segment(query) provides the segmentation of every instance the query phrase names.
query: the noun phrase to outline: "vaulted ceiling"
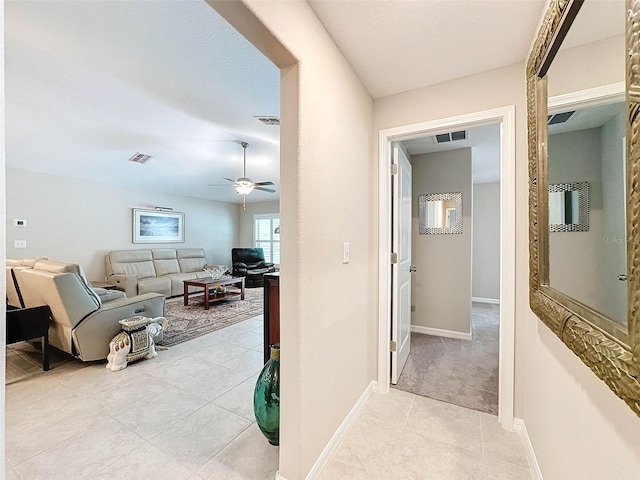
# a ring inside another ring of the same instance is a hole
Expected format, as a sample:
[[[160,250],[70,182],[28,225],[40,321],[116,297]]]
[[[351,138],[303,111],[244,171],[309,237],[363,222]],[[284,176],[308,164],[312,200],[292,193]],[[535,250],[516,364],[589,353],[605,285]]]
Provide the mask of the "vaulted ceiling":
[[[6,132],[7,166],[23,169],[232,202],[242,201],[232,188],[206,185],[229,183],[222,179],[242,177],[242,141],[247,141],[247,176],[256,181],[279,181],[279,127],[261,124],[254,115],[279,115],[279,70],[221,18],[208,4],[200,0],[151,2],[5,1]],[[331,0],[309,0],[309,4],[373,97],[377,98],[524,61],[546,3],[542,0]],[[265,201],[279,198],[277,193],[253,192],[247,201]],[[137,152],[154,156],[144,165],[127,161]],[[612,0],[598,0],[611,6]]]

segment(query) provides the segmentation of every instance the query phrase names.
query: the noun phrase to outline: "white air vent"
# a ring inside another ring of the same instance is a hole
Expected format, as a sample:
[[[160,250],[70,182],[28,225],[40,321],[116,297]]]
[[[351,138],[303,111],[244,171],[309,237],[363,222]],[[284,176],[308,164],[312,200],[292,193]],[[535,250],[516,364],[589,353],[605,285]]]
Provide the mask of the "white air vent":
[[[257,119],[266,125],[280,125],[280,120],[278,117],[272,116],[255,116],[253,117]]]
[[[463,130],[464,131],[459,131],[448,133],[442,134],[435,135],[436,143],[443,143],[460,140],[465,140],[467,137],[467,132]]]
[[[143,164],[147,163],[150,158],[151,160],[152,156],[150,155],[144,154],[137,152],[136,154],[132,156],[129,160],[130,161],[138,163]]]

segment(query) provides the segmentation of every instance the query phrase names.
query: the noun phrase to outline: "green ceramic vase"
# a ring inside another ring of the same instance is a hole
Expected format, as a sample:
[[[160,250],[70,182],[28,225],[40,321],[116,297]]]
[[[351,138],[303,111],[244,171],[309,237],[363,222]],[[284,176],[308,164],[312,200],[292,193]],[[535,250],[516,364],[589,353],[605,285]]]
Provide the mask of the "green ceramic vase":
[[[273,344],[270,349],[270,359],[263,368],[256,382],[254,393],[254,412],[257,424],[271,445],[279,445],[279,379],[280,357],[280,349],[279,344]]]

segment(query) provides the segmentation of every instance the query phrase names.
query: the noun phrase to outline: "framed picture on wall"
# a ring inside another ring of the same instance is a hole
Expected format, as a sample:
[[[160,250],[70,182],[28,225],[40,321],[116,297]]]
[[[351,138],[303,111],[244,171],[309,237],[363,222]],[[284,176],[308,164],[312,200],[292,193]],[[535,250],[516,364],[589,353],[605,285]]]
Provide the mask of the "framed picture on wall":
[[[133,209],[133,243],[173,243],[185,241],[184,228],[184,213],[141,209]]]

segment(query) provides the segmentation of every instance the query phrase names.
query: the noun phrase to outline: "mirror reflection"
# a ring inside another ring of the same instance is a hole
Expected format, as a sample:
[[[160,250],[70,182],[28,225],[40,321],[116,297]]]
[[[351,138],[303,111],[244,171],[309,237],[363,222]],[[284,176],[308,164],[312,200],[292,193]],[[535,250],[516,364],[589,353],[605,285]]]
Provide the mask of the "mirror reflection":
[[[550,232],[577,231],[588,231],[589,227],[589,186],[588,182],[578,182],[580,183],[558,184],[549,185],[549,216]]]
[[[553,233],[549,237],[549,286],[579,301],[620,324],[626,324],[627,292],[626,281],[618,279],[626,274],[625,153],[625,102],[616,102],[563,112],[565,121],[552,123],[558,115],[550,115],[548,131],[549,230]]]
[[[458,234],[462,233],[462,192],[457,192],[453,193],[431,194],[419,195],[419,234]]]

